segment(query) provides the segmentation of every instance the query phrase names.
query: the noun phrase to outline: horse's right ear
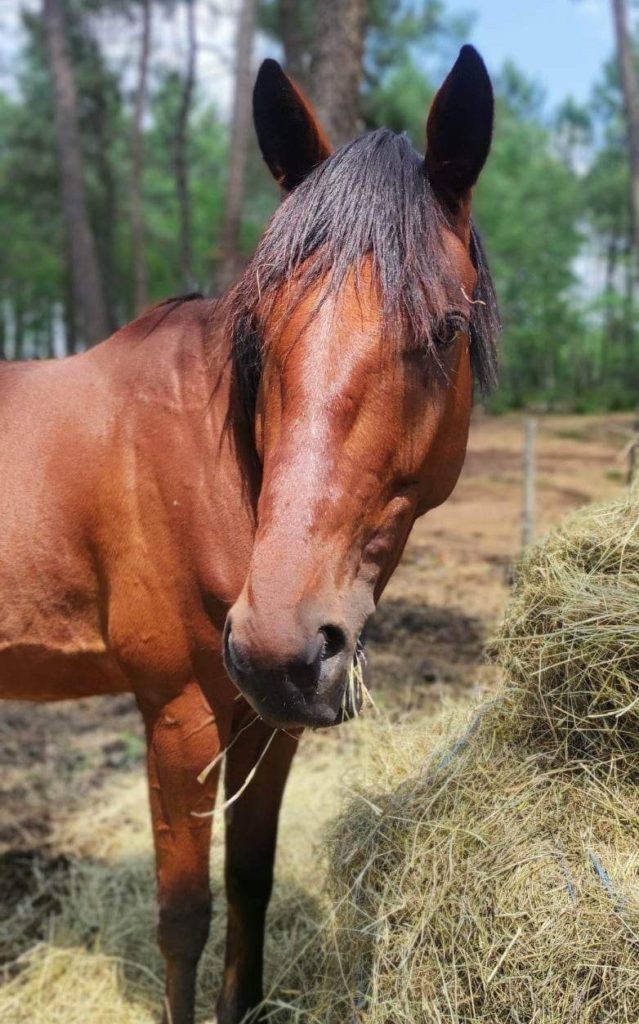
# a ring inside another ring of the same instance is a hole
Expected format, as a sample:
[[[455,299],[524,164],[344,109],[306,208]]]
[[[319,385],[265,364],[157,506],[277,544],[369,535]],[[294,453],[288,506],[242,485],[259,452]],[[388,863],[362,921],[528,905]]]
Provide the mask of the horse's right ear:
[[[310,106],[298,88],[285,74],[276,60],[266,59],[260,67],[253,92],[253,110],[256,133],[262,154],[273,175],[284,190],[289,191],[302,181],[312,170],[330,155],[331,147]]]

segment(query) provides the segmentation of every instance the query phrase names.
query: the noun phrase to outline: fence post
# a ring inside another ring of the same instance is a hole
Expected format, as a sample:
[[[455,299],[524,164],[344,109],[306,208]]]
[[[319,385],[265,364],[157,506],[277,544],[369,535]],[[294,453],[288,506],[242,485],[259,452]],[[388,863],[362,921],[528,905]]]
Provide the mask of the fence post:
[[[532,417],[527,417],[525,423],[523,458],[523,501],[522,524],[522,551],[533,543],[535,535],[535,441],[537,426],[537,421]]]
[[[637,467],[639,448],[639,435],[637,439],[629,444],[627,450],[628,459],[627,482],[629,488],[632,489],[636,483],[637,475]]]

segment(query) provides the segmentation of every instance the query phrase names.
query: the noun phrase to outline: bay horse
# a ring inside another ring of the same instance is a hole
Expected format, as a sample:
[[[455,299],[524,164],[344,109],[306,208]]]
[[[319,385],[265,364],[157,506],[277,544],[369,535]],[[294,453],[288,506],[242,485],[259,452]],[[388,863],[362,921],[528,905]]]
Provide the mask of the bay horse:
[[[271,889],[278,814],[286,778],[302,729],[335,725],[359,710],[347,686],[363,629],[397,563],[415,518],[448,498],[465,457],[474,381],[489,387],[495,377],[498,312],[489,272],[470,214],[471,192],[490,150],[494,97],[485,67],[475,49],[465,45],[431,106],[425,158],[405,138],[383,128],[333,151],[304,96],[273,59],[263,62],[254,89],[254,120],[261,152],[285,194],[242,278],[217,301],[190,296],[159,304],[95,348],[64,360],[1,367],[0,696],[39,702],[132,691],[145,721],[159,909],[159,943],[166,962],[165,1023],[193,1024],[197,965],[209,931],[209,851],[219,763],[205,770],[226,749],[226,796],[235,797],[258,764],[251,783],[227,811],[226,884],[228,915],[225,973],[217,1010],[219,1024],[237,1024],[260,1013],[265,915]]]

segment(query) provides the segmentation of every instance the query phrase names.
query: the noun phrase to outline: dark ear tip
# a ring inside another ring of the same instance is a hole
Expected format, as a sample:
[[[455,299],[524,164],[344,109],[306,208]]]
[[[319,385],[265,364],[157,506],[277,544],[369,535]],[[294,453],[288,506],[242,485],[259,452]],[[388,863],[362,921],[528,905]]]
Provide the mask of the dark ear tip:
[[[278,61],[272,58],[268,58],[263,60],[259,68],[256,80],[257,82],[266,80],[270,78],[281,78],[285,76],[282,68]]]
[[[457,70],[463,70],[469,73],[483,77],[490,81],[487,69],[484,60],[474,46],[470,44],[466,44],[461,47],[454,69]]]
[[[280,99],[282,92],[286,92],[290,87],[289,80],[276,59],[268,58],[261,63],[256,78],[253,90],[253,106],[254,118],[257,128],[257,118],[264,115]]]
[[[463,44],[457,57],[465,59],[476,59],[484,63],[477,49],[471,44]]]

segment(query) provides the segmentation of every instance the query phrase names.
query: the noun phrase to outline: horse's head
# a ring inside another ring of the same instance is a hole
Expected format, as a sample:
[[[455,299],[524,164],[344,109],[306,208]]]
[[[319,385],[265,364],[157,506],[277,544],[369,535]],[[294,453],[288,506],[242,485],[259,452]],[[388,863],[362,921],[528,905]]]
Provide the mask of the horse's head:
[[[445,500],[456,483],[465,455],[474,376],[489,384],[495,369],[494,343],[498,320],[492,285],[470,217],[470,194],[489,151],[493,118],[492,88],[482,60],[471,47],[464,47],[433,103],[428,120],[426,157],[417,154],[406,138],[383,129],[361,137],[333,154],[307,103],[273,60],[263,63],[254,92],[255,122],[262,155],[287,194],[235,292],[235,384],[248,405],[262,476],[254,546],[245,585],[227,620],[224,643],[227,667],[238,686],[259,713],[279,726],[330,726],[356,710],[343,700],[362,630],[397,563],[415,518]]]

